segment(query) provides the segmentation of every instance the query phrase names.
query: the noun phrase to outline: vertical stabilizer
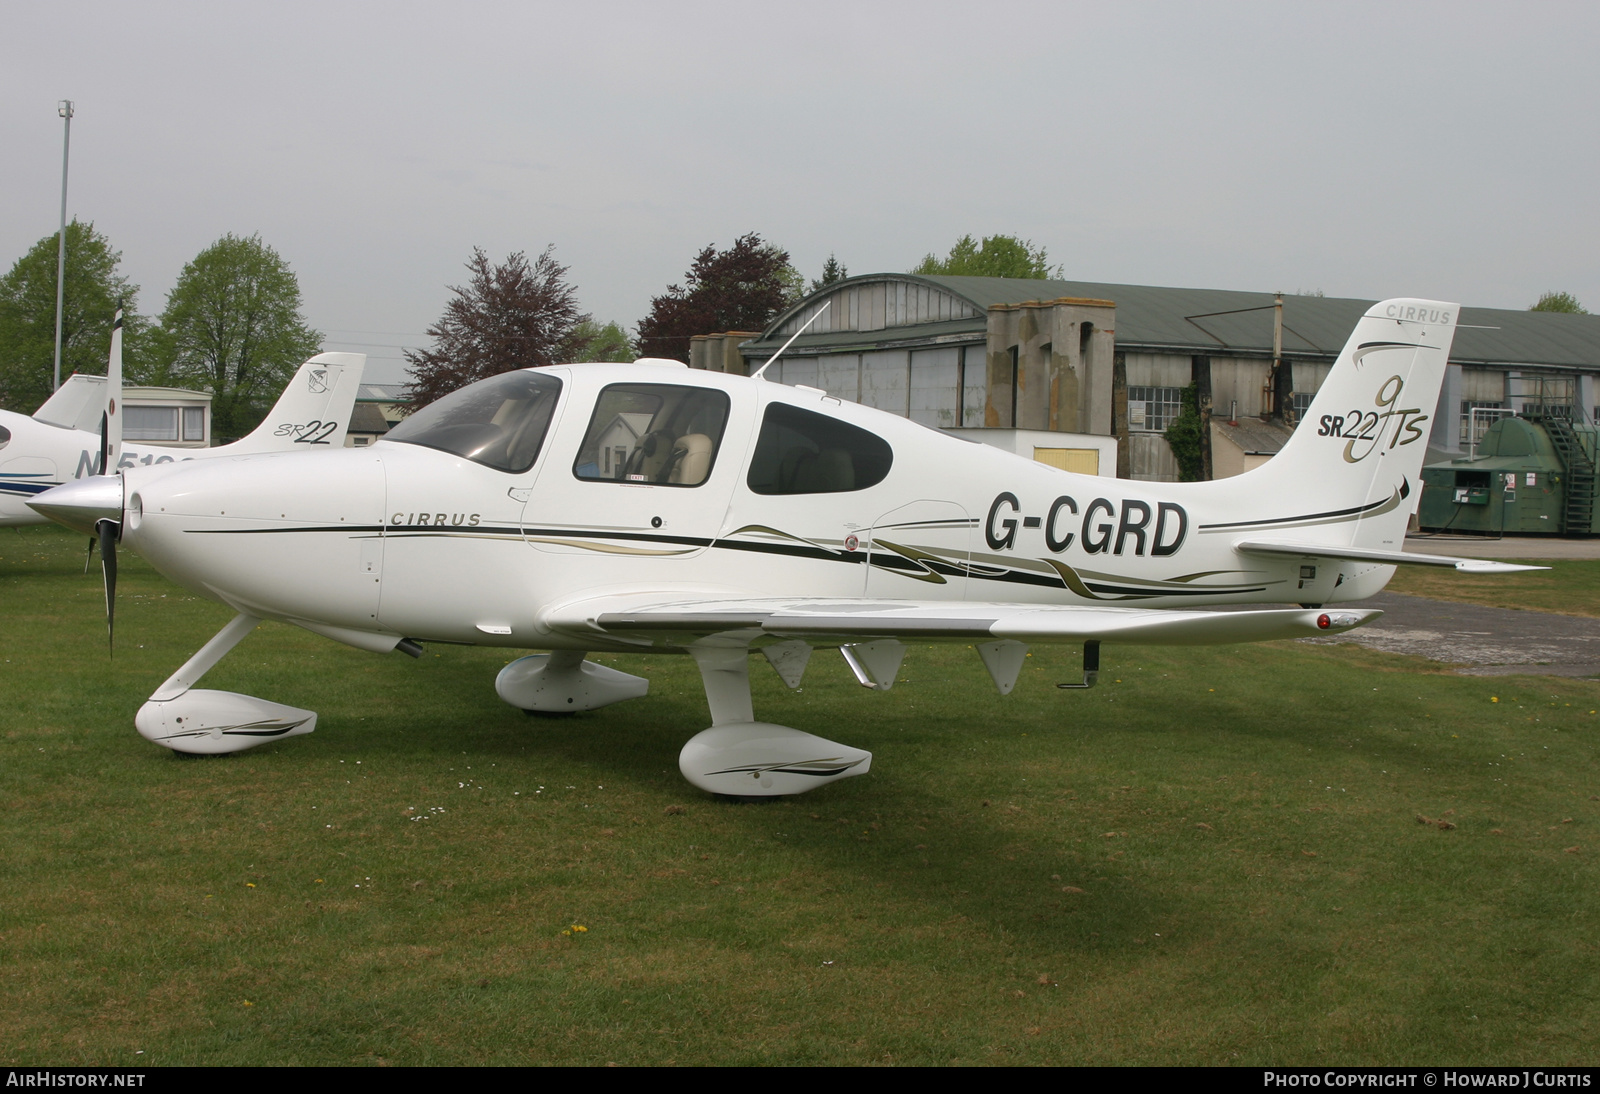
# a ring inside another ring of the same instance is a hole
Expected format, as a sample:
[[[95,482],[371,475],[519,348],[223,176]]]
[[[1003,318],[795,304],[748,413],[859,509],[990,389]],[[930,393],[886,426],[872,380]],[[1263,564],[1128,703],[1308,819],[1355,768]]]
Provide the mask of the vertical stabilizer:
[[[1249,496],[1235,510],[1252,516],[1212,530],[1245,532],[1255,537],[1339,546],[1400,550],[1409,517],[1419,501],[1421,471],[1457,321],[1458,305],[1428,300],[1396,299],[1377,303],[1363,316],[1287,445],[1264,466],[1226,481]]]
[[[300,367],[270,412],[254,431],[237,442],[215,450],[215,454],[233,454],[296,450],[317,446],[343,447],[366,359],[366,354],[330,352],[314,356]]]
[[[99,429],[107,398],[107,378],[99,375],[73,373],[32,415],[33,419],[47,424],[92,433]]]

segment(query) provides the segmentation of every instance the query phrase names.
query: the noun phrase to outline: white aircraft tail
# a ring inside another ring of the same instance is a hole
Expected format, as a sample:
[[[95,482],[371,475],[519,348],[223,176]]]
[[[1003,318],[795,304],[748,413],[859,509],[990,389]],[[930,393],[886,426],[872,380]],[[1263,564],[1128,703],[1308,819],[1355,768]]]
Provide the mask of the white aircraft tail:
[[[1247,518],[1209,526],[1209,531],[1242,533],[1252,539],[1398,551],[1402,548],[1407,523],[1420,498],[1420,474],[1460,309],[1453,303],[1397,298],[1376,304],[1363,316],[1287,445],[1263,467],[1222,482],[1242,492],[1229,508]]]
[[[108,385],[106,376],[74,373],[31,415],[36,421],[86,432],[96,432],[107,404]]]
[[[251,434],[214,452],[238,454],[291,450],[304,445],[343,447],[367,355],[359,353],[328,352],[312,357],[299,368],[268,415]]]

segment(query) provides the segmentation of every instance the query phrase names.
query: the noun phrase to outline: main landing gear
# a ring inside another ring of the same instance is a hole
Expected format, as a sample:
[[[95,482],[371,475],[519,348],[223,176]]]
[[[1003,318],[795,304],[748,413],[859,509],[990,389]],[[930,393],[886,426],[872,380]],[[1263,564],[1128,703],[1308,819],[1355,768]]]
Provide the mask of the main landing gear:
[[[741,797],[793,795],[870,770],[872,754],[786,726],[755,721],[748,677],[750,650],[742,645],[692,647],[690,651],[700,669],[711,715],[711,726],[691,738],[680,752],[679,769],[690,783],[711,793]],[[316,727],[317,713],[242,694],[194,688],[195,683],[260,624],[261,618],[241,612],[152,694],[135,717],[136,728],[145,739],[181,753],[212,755],[236,752],[275,740],[311,733]],[[522,709],[553,713],[591,710],[647,694],[648,680],[588,661],[580,651],[557,651],[520,658],[499,672],[495,688],[503,700]],[[885,691],[892,684],[905,649],[899,642],[874,642],[845,647],[846,660],[864,685]],[[797,641],[768,647],[763,652],[790,687],[798,687],[811,647]],[[401,641],[398,648],[414,656],[421,652],[413,642]]]
[[[748,673],[750,649],[741,645],[690,648],[702,676],[712,719],[711,727],[694,736],[680,752],[679,769],[690,783],[711,793],[743,797],[797,794],[843,777],[867,773],[872,755],[789,727],[754,720]],[[581,652],[559,651],[520,658],[505,667],[496,678],[496,691],[504,701],[525,710],[549,713],[591,710],[647,694],[648,680],[585,660]],[[793,642],[767,648],[764,652],[789,685],[797,687],[811,649],[804,642]]]

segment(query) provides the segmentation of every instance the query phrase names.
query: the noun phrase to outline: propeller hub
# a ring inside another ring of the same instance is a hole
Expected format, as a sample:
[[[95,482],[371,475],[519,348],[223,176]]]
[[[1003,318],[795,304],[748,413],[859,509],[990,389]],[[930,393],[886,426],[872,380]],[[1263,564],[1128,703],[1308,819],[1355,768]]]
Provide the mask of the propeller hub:
[[[72,481],[43,492],[28,501],[29,507],[44,516],[73,530],[93,535],[98,521],[107,520],[119,522],[123,519],[123,483],[120,476],[95,476]]]

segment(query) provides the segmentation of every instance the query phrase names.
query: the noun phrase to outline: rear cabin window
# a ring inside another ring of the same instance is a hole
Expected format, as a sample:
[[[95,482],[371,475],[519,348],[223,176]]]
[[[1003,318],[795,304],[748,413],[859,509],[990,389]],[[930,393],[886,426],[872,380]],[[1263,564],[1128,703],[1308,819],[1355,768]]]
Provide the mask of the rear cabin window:
[[[691,487],[705,483],[713,467],[730,410],[727,394],[709,389],[671,385],[621,384],[606,387],[601,393],[573,469],[577,479],[588,481],[628,482]]]
[[[869,488],[885,479],[893,463],[893,453],[888,443],[873,434],[847,423],[782,403],[773,403],[767,407],[747,480],[749,488],[756,494],[781,495],[844,492]]]

